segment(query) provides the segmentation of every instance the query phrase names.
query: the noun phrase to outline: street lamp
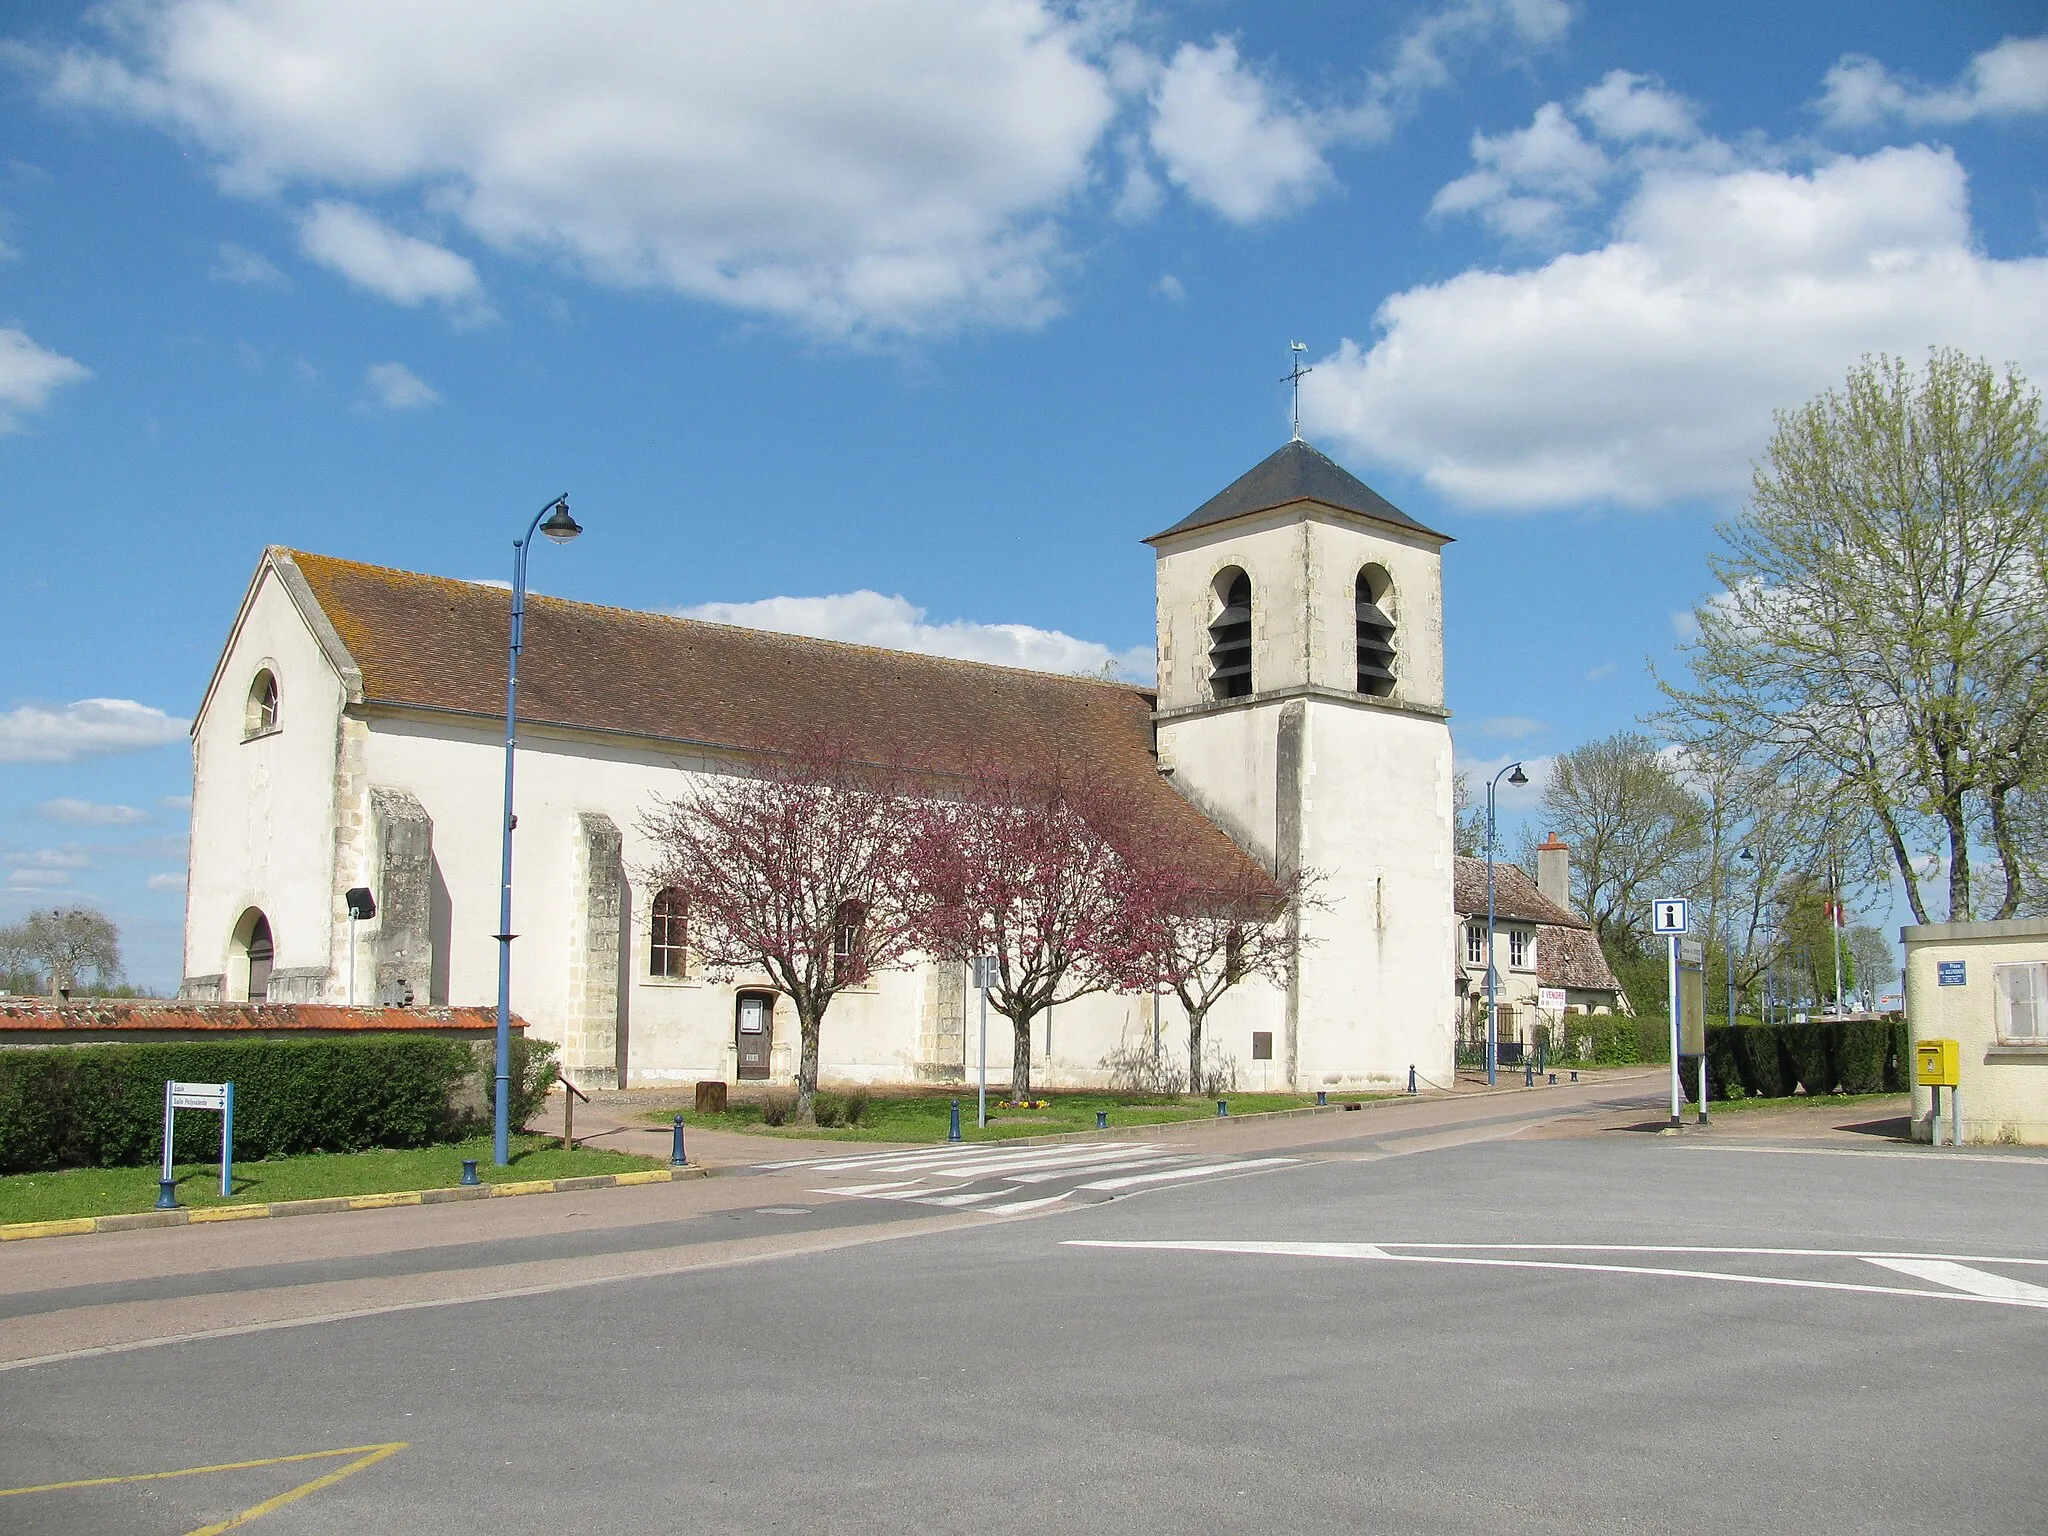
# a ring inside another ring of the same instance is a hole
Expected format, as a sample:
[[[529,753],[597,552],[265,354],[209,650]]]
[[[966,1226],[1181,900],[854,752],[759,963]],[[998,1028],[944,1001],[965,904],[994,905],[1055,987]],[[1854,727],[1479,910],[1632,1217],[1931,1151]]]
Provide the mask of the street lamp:
[[[1735,975],[1734,926],[1733,905],[1731,901],[1725,945],[1727,958],[1728,1020],[1731,1031],[1736,1024],[1737,1014]],[[1740,862],[1754,864],[1752,851],[1746,847],[1740,850],[1739,857]]]
[[[502,837],[500,925],[496,937],[500,945],[497,994],[494,1114],[494,1162],[501,1167],[509,1163],[510,1000],[513,848],[515,731],[518,661],[522,649],[527,560],[531,541],[536,529],[555,543],[567,543],[583,531],[570,514],[565,493],[537,512],[522,537],[516,541],[509,633]]]
[[[1509,783],[1518,786],[1529,783],[1522,764],[1518,761],[1497,772],[1489,783],[1487,794],[1487,833],[1486,856],[1487,886],[1487,971],[1486,978],[1488,1021],[1486,1051],[1486,1070],[1489,1087],[1496,1083],[1498,1040],[1497,1011],[1497,973],[1495,965],[1495,907],[1494,862],[1496,820],[1496,789],[1502,777],[1506,776]]]

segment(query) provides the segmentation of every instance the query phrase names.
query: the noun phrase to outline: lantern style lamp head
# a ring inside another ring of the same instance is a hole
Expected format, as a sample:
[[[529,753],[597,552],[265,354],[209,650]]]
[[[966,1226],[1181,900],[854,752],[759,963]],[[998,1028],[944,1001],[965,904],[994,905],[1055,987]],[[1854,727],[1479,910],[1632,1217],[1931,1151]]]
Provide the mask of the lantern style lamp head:
[[[1529,781],[1520,763],[1516,763],[1507,780],[1509,784],[1518,786],[1527,784]]]
[[[565,496],[556,501],[549,516],[540,526],[540,532],[558,544],[571,541],[583,531],[571,514]]]

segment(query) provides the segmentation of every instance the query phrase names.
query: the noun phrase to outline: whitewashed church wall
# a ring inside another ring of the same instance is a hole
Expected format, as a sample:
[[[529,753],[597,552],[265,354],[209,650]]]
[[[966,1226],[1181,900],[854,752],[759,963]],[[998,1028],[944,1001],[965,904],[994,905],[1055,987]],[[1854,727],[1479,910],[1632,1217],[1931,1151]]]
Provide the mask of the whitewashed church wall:
[[[1459,926],[1452,902],[1452,744],[1445,724],[1416,716],[1309,700],[1302,816],[1304,863],[1325,872],[1330,910],[1306,915],[1305,930],[1323,940],[1302,953],[1300,1084],[1304,1089],[1338,1085],[1405,1084],[1409,1065],[1436,1083],[1449,1083],[1455,1053],[1455,1004],[1453,992]]]
[[[1305,524],[1311,547],[1310,574],[1311,678],[1318,684],[1346,693],[1356,690],[1356,582],[1362,568],[1378,565],[1392,581],[1391,601],[1381,601],[1395,623],[1394,702],[1441,709],[1444,702],[1441,560],[1437,543],[1382,527],[1317,517]]]
[[[237,928],[253,908],[266,915],[274,944],[273,976],[292,1000],[313,1001],[344,981],[333,948],[338,900],[334,871],[342,684],[281,584],[266,566],[226,652],[216,689],[195,722],[191,854],[185,926],[184,990],[191,995],[246,999],[248,977],[246,955],[237,941]],[[251,685],[265,667],[276,676],[279,697],[276,730],[251,735],[247,712]]]

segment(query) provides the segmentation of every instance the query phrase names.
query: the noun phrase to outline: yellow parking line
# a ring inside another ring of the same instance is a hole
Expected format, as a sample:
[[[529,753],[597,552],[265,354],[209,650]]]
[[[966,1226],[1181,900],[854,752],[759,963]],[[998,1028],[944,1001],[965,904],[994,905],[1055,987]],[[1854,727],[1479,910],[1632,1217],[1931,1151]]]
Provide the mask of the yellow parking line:
[[[378,1445],[366,1445],[223,1464],[214,1464],[170,1471],[103,1477],[4,1489],[0,1489],[0,1497],[44,1493],[193,1476],[211,1473],[252,1469],[348,1455],[369,1455],[361,1463],[342,1470],[342,1475],[409,1447],[409,1442],[392,1442]],[[293,1491],[291,1498],[311,1489]]]
[[[213,1536],[247,1524],[323,1488],[331,1486],[357,1472],[405,1449],[408,1443],[396,1442],[378,1446],[351,1448],[368,1452],[356,1460],[334,1471],[264,1501],[223,1522],[195,1530],[189,1536]]]

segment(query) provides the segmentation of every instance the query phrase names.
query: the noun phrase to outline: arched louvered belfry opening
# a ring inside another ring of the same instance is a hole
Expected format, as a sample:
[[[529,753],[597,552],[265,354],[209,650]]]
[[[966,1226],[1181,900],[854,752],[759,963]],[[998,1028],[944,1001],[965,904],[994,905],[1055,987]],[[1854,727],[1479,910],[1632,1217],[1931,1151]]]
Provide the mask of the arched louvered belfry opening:
[[[1252,646],[1252,584],[1247,574],[1233,566],[1218,575],[1214,584],[1221,601],[1221,607],[1209,626],[1212,694],[1218,699],[1248,698],[1253,693]]]
[[[1391,582],[1384,569],[1370,564],[1359,571],[1355,587],[1357,692],[1378,698],[1390,695],[1395,685],[1395,623],[1391,613]]]

